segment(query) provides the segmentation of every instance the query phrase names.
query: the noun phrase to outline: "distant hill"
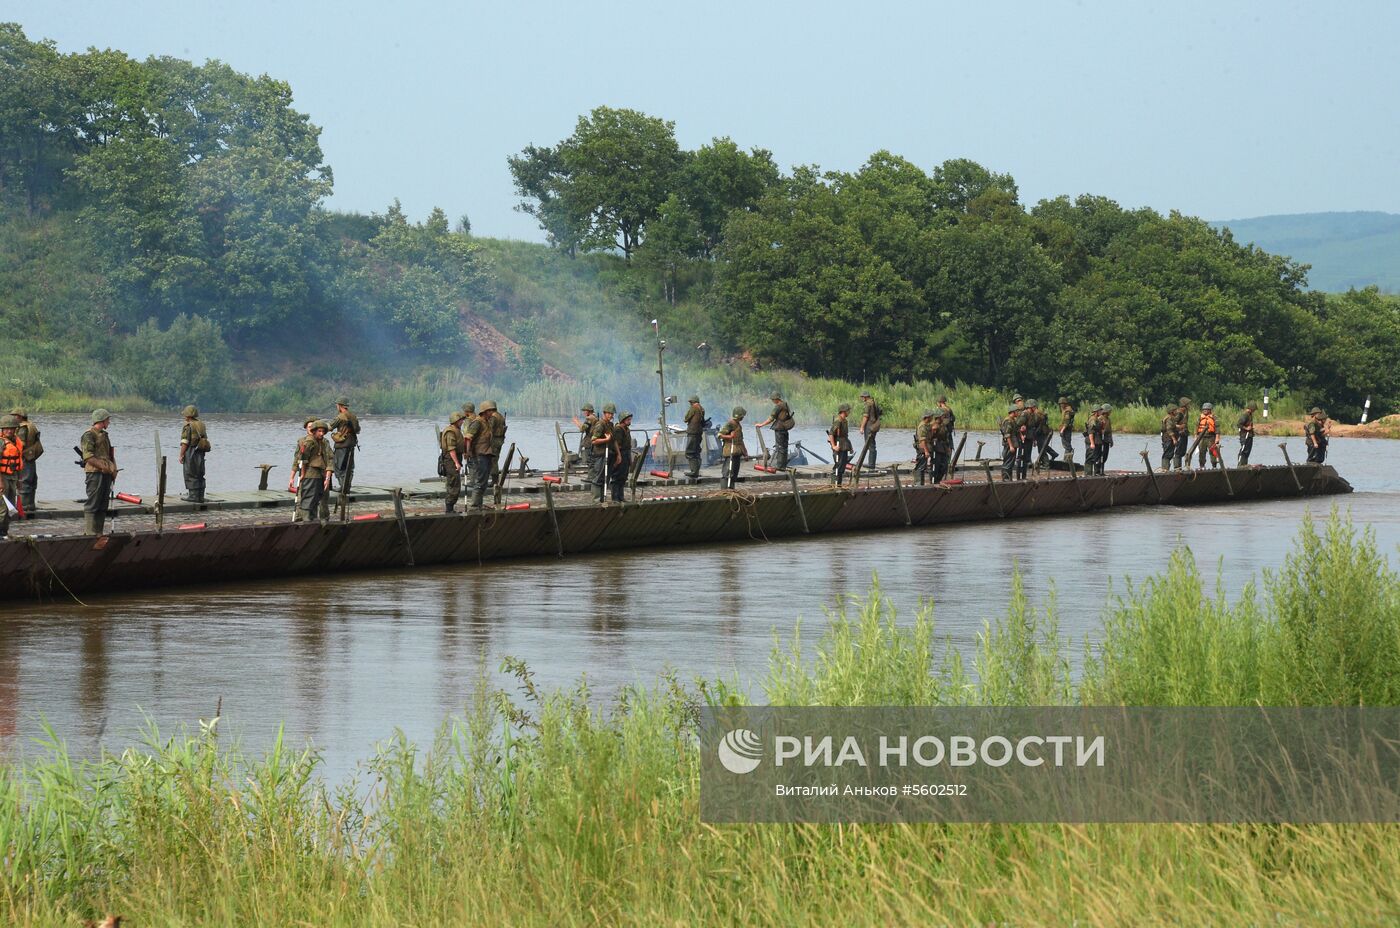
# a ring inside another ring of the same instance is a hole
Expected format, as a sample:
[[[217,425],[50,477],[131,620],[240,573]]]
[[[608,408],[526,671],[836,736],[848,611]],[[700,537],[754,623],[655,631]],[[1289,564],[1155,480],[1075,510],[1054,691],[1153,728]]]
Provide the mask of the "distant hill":
[[[1255,244],[1267,251],[1288,256],[1296,261],[1312,265],[1308,283],[1313,289],[1334,292],[1374,285],[1389,293],[1400,293],[1400,215],[1381,212],[1333,212],[1269,216],[1212,222],[1215,227],[1228,227],[1238,242]]]

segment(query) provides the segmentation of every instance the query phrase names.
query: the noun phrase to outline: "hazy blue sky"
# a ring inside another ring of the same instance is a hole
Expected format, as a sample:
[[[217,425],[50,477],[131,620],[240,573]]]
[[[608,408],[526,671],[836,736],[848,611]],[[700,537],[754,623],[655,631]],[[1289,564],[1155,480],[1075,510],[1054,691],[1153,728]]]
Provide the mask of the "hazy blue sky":
[[[1026,203],[1057,194],[1098,193],[1130,206],[1146,205],[1220,219],[1293,212],[1373,209],[1400,212],[1400,53],[1400,3],[1054,2],[903,3],[741,2],[436,3],[159,0],[0,0],[0,19],[21,22],[30,38],[53,38],[64,51],[110,46],[132,54],[221,59],[242,70],[289,80],[298,106],[323,128],[322,146],[336,176],[332,207],[379,212],[396,196],[415,218],[441,204],[454,219],[466,210],[477,234],[539,238],[533,220],[517,212],[505,158],[530,143],[551,145],[569,134],[578,116],[599,104],[630,107],[675,121],[680,144],[693,148],[718,135],[770,149],[784,170],[799,162],[850,170],[883,147],[929,168],[950,157],[968,157],[1016,177]]]

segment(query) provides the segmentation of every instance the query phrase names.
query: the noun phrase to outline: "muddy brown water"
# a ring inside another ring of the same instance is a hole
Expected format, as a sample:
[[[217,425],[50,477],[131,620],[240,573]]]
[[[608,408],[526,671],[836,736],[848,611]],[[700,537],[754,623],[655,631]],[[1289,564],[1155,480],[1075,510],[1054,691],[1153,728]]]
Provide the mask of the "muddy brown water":
[[[225,728],[258,752],[284,724],[288,740],[320,750],[331,778],[346,775],[397,729],[423,743],[483,686],[509,684],[497,671],[506,655],[526,660],[544,686],[570,686],[585,676],[600,703],[626,684],[652,682],[668,667],[685,680],[723,676],[752,686],[764,673],[776,634],[787,638],[801,617],[809,649],[827,610],[868,589],[874,575],[903,618],[911,620],[920,600],[933,599],[940,634],[965,652],[975,646],[977,633],[1007,606],[1012,565],[1018,565],[1035,603],[1056,589],[1061,629],[1076,655],[1096,635],[1105,600],[1134,580],[1161,571],[1175,546],[1190,544],[1206,576],[1235,594],[1263,568],[1281,564],[1305,512],[1324,517],[1334,504],[1371,528],[1393,562],[1400,540],[1400,443],[1380,440],[1334,439],[1329,460],[1358,491],[1347,497],[1194,507],[1138,507],[1106,513],[785,540],[344,575],[83,597],[87,604],[16,602],[0,608],[0,749],[11,756],[36,756],[46,723],[82,756],[127,746],[151,723],[168,733],[222,709]],[[257,463],[274,463],[273,484],[285,483],[298,424],[267,417],[210,416],[209,492],[256,487]],[[425,417],[366,418],[356,480],[365,484],[409,483],[433,472],[433,421]],[[179,420],[132,416],[115,419],[112,433],[124,471],[118,488],[145,495],[154,488],[154,431],[170,453]],[[41,463],[39,498],[73,498],[81,494],[81,474],[66,452],[85,425],[79,416],[39,418],[48,452]],[[537,466],[557,459],[553,420],[512,419],[510,435]],[[1119,435],[1113,463],[1127,469],[1156,439]],[[891,430],[880,435],[881,460],[910,458],[910,433]],[[1255,463],[1283,463],[1276,440],[1256,441]],[[819,429],[796,432],[809,447],[824,449]],[[1289,439],[1290,455],[1302,457],[1301,439]]]

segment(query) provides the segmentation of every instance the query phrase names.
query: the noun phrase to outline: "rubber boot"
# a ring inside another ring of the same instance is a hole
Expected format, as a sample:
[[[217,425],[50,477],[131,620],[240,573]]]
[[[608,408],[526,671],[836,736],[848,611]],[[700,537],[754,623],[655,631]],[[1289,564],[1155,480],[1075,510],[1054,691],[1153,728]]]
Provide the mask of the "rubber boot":
[[[84,534],[89,535],[96,535],[100,534],[101,527],[98,521],[97,514],[86,512],[84,514]]]
[[[474,491],[471,506],[472,509],[480,509],[484,508],[484,490],[479,487]]]
[[[445,513],[452,513],[455,508],[455,502],[445,502]]]

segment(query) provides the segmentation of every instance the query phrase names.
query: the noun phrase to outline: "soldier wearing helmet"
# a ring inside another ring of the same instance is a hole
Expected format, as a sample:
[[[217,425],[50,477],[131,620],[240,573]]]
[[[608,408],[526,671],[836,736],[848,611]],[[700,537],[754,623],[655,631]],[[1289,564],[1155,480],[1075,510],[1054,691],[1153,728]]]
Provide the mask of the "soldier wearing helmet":
[[[873,468],[876,464],[877,452],[876,436],[881,427],[882,409],[874,400],[868,391],[863,391],[860,395],[863,405],[863,411],[859,425],[859,429],[865,443],[865,459],[863,463]]]
[[[742,421],[746,414],[745,407],[737,406],[732,409],[730,419],[718,431],[717,436],[721,443],[722,465],[722,479],[724,488],[731,490],[736,488],[740,466],[746,454],[742,428]]]
[[[1207,402],[1202,404],[1196,429],[1198,452],[1197,469],[1204,469],[1208,458],[1213,469],[1223,467],[1219,449],[1219,430],[1212,403]]]
[[[774,391],[770,397],[773,405],[769,418],[755,425],[756,430],[770,425],[774,440],[773,468],[780,471],[787,469],[789,438],[789,433],[795,424],[790,407],[783,399],[780,392]]]
[[[613,450],[615,463],[611,470],[610,479],[611,497],[614,502],[624,502],[625,498],[624,492],[633,461],[633,441],[630,431],[633,414],[629,411],[624,410],[614,424],[613,437]]]
[[[1237,460],[1238,466],[1243,467],[1248,466],[1255,432],[1253,417],[1257,405],[1252,401],[1247,403],[1237,420],[1237,427],[1240,444]]]
[[[687,477],[692,484],[699,481],[705,421],[705,410],[698,395],[691,395],[688,399],[689,406],[683,420],[686,428],[687,442],[685,454],[688,466]]]
[[[933,435],[936,410],[925,410],[914,432],[915,463],[914,468],[917,485],[924,485],[927,481],[928,474],[931,469],[934,455],[933,446]]]
[[[488,400],[481,403],[478,408],[478,415],[466,425],[463,433],[469,470],[468,481],[473,491],[471,509],[484,509],[484,499],[495,461],[493,450],[493,424],[496,413],[496,402]]]
[[[325,437],[330,425],[324,420],[312,417],[306,421],[307,435],[298,441],[295,460],[296,470],[300,475],[297,508],[293,521],[310,521],[317,518],[324,524],[329,520],[329,506],[328,493],[332,475],[334,452],[331,444]]]
[[[1325,462],[1329,441],[1327,430],[1328,416],[1322,408],[1314,406],[1310,409],[1309,416],[1304,428],[1305,440],[1308,450],[1307,460],[1311,463],[1321,464]]]
[[[1001,436],[1002,454],[1002,481],[1009,481],[1013,479],[1013,472],[1019,451],[1019,432],[1020,428],[1019,417],[1022,407],[1014,401],[1007,409],[1007,415],[999,421],[998,428]]]
[[[1097,461],[1097,473],[1101,476],[1104,472],[1104,468],[1114,443],[1114,439],[1111,416],[1113,407],[1107,403],[1103,403],[1100,408],[1101,430],[1102,442]]]
[[[355,458],[361,426],[357,416],[349,408],[349,397],[341,396],[336,399],[337,415],[329,424],[334,453],[334,477],[343,494],[348,494],[353,478]]]
[[[576,416],[572,419],[574,426],[579,429],[580,433],[578,458],[584,472],[583,482],[586,486],[591,480],[595,455],[593,446],[590,440],[591,431],[598,420],[593,404],[586,402],[581,407],[582,418]]]
[[[20,495],[19,478],[24,465],[22,440],[18,437],[19,419],[12,414],[0,417],[0,488],[5,498],[0,504],[0,539],[7,536],[11,517],[10,510],[13,505],[18,515],[24,512]]]
[[[188,404],[182,411],[184,422],[181,433],[179,453],[179,460],[182,465],[186,493],[179,498],[183,500],[201,504],[205,502],[205,455],[212,447],[207,436],[207,428],[200,419],[198,408]]]
[[[1189,442],[1190,427],[1189,422],[1189,414],[1192,401],[1190,397],[1182,396],[1177,403],[1174,428],[1175,440],[1173,451],[1175,470],[1182,470],[1185,466]]]
[[[24,464],[19,476],[19,488],[23,518],[28,519],[34,518],[37,487],[37,460],[44,452],[39,428],[28,416],[26,408],[17,406],[11,411],[18,421],[17,436],[22,443]]]
[[[449,424],[441,433],[439,437],[440,450],[438,472],[445,480],[446,499],[445,512],[452,513],[461,494],[462,484],[462,474],[466,444],[460,425],[467,417],[466,412],[456,411],[449,416]]]
[[[616,406],[612,403],[607,403],[602,408],[602,417],[595,421],[589,433],[589,440],[593,453],[591,480],[593,488],[593,497],[595,502],[604,503],[606,490],[612,470],[618,464],[616,450],[613,439],[615,424]]]
[[[838,486],[842,485],[846,468],[849,463],[852,451],[852,446],[849,435],[849,416],[851,409],[850,404],[841,404],[828,432],[828,442],[833,454],[833,481]]]
[[[1060,396],[1057,402],[1060,412],[1060,421],[1057,429],[1064,454],[1069,455],[1073,452],[1072,436],[1076,411],[1073,405],[1067,396]]]
[[[100,408],[93,411],[91,418],[92,426],[80,436],[79,447],[85,478],[86,499],[84,505],[85,533],[101,535],[110,502],[111,488],[118,471],[115,461],[115,454],[107,431],[110,424],[111,414],[105,409]]]

